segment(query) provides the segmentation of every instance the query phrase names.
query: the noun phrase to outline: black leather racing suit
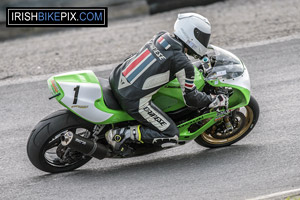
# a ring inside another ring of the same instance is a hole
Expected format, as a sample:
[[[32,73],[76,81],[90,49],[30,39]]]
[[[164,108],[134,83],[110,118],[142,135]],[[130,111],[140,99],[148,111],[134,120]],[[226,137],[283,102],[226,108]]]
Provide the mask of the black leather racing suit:
[[[180,134],[173,120],[157,107],[151,100],[152,97],[161,87],[177,77],[180,83],[186,105],[193,107],[204,107],[212,102],[212,98],[204,93],[199,92],[194,85],[194,67],[184,52],[183,46],[180,41],[166,32],[160,32],[144,45],[138,52],[127,59],[110,73],[110,83],[113,93],[124,110],[144,126],[140,127],[142,141],[152,143],[155,138],[170,138]]]

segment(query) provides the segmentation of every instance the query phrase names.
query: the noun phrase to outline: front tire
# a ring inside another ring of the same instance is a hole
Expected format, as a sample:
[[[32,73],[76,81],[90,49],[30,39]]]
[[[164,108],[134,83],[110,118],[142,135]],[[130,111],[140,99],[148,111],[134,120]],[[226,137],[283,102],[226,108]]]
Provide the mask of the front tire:
[[[65,172],[73,170],[87,163],[91,158],[84,155],[78,152],[73,152],[73,161],[72,159],[67,162],[63,162],[61,158],[57,154],[58,150],[56,149],[62,148],[60,144],[60,138],[61,134],[67,131],[71,131],[78,135],[78,130],[82,132],[79,134],[91,134],[94,126],[94,124],[88,122],[80,118],[68,110],[59,110],[49,115],[39,122],[32,131],[28,140],[27,147],[27,152],[29,159],[34,166],[43,171],[53,173]],[[89,135],[85,137],[89,137]],[[70,148],[68,151],[70,152]]]
[[[195,140],[199,145],[210,148],[215,148],[228,146],[235,143],[243,138],[251,132],[251,131],[255,126],[258,120],[259,116],[259,106],[257,102],[254,97],[252,97],[251,95],[249,104],[243,108],[245,111],[244,116],[240,116],[244,122],[242,123],[242,127],[237,128],[236,132],[230,137],[223,138],[219,136],[211,134],[205,132],[198,136]]]

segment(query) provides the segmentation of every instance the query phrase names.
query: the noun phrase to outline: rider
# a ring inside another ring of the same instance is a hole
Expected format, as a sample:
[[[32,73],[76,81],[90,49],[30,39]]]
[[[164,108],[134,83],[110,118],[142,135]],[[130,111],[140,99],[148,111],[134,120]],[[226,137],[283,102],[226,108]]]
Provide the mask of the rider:
[[[186,54],[196,57],[203,57],[206,53],[211,31],[211,26],[208,20],[204,17],[195,13],[179,14],[174,26],[174,35],[164,31],[158,33],[141,48],[137,53],[130,56],[112,71],[109,78],[111,87],[114,94],[123,109],[141,124],[119,129],[112,129],[106,133],[106,138],[109,144],[117,151],[122,151],[124,142],[129,142],[151,143],[165,147],[169,145],[173,145],[178,142],[179,131],[172,119],[151,101],[152,96],[163,86],[177,77],[181,87],[186,106],[200,108],[208,106],[212,108],[224,106],[228,99],[225,95],[211,96],[197,90],[194,84],[194,66],[188,58]]]

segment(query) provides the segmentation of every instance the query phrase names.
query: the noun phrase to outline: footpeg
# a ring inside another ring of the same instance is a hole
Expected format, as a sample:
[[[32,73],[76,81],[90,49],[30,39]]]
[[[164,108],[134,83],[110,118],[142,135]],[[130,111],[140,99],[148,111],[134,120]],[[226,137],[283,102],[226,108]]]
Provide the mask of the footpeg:
[[[157,138],[153,139],[153,142],[151,142],[155,145],[160,146],[163,148],[167,148],[176,146],[176,145],[178,142],[178,137],[177,135],[171,138]]]

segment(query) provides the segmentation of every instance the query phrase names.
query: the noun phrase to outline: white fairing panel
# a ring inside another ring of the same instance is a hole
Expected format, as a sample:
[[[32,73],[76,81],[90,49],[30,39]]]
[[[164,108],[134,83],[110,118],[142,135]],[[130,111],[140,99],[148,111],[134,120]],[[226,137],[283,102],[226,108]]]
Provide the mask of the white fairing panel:
[[[80,83],[62,82],[58,82],[58,83],[64,92],[64,96],[61,100],[67,107],[85,119],[89,121],[97,123],[102,122],[108,119],[113,115],[108,113],[107,113],[100,110],[96,108],[94,104],[96,100],[101,98],[102,94],[101,92],[101,88],[99,84],[91,83]],[[76,90],[78,90],[74,88],[78,87],[79,85],[79,88],[77,94],[77,103],[76,101],[74,102]]]
[[[220,82],[232,85],[234,85],[248,89],[250,91],[251,91],[250,88],[251,88],[250,79],[248,71],[246,67],[244,67],[244,73],[240,76],[233,79],[220,79]]]

